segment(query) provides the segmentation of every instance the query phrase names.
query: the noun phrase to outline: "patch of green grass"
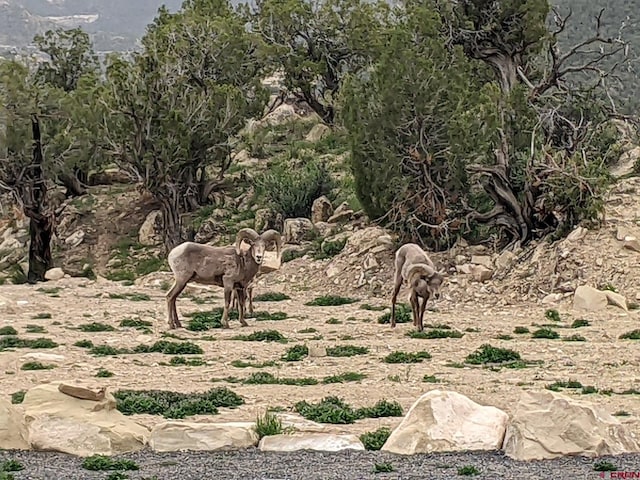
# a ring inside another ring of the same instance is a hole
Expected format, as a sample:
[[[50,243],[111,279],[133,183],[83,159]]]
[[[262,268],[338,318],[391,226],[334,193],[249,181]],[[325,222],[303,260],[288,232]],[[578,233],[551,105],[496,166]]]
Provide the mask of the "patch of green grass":
[[[362,418],[378,418],[388,416],[402,416],[402,407],[396,402],[389,402],[385,400],[378,401],[373,407],[363,407],[358,409],[354,409],[340,398],[335,396],[329,396],[324,398],[318,403],[310,403],[306,401],[297,402],[294,406],[294,410],[305,418],[309,420],[321,423],[338,424],[350,424]]]
[[[253,317],[258,321],[279,321],[284,320],[288,317],[287,313],[283,312],[275,312],[271,313],[266,311],[257,311],[259,312],[254,312],[252,316],[247,318]]]
[[[39,313],[31,317],[35,320],[44,319],[51,319],[52,317],[51,313]]]
[[[201,347],[195,343],[186,341],[184,342],[174,342],[166,340],[160,340],[149,346],[143,344],[136,346],[133,350],[134,353],[160,353],[170,355],[183,355],[202,354],[204,353]]]
[[[463,476],[473,476],[478,475],[481,473],[480,472],[475,466],[471,465],[466,465],[459,468],[458,469],[458,475]]]
[[[555,309],[549,309],[545,311],[545,318],[552,321],[556,322],[560,322],[561,318],[559,312]]]
[[[123,354],[131,354],[132,352],[131,350],[124,348],[116,348],[109,345],[95,345],[90,348],[89,353],[96,356],[111,356]]]
[[[14,404],[21,404],[23,401],[26,394],[26,390],[20,390],[11,394],[11,403]]]
[[[396,324],[405,323],[412,323],[413,321],[412,311],[410,305],[403,303],[396,305]],[[387,312],[378,318],[377,323],[382,324],[389,324],[391,317],[391,312]]]
[[[327,356],[334,357],[352,357],[352,356],[368,354],[370,350],[366,347],[351,345],[337,345],[337,346],[326,348]]]
[[[26,362],[21,366],[21,370],[27,371],[40,370],[49,370],[55,368],[53,365],[46,365],[36,361],[31,361],[33,362]]]
[[[287,341],[286,337],[276,330],[262,330],[260,331],[256,331],[250,334],[246,335],[237,335],[230,338],[233,340],[245,341],[270,342],[285,342]]]
[[[308,356],[309,353],[308,346],[299,344],[288,348],[281,358],[281,360],[289,362],[295,361],[299,361]]]
[[[115,293],[109,293],[109,298],[114,299],[124,299],[132,301],[150,301],[151,299],[148,294],[141,293],[137,293],[125,293],[121,294]]]
[[[640,329],[637,329],[624,333],[619,336],[619,339],[621,339],[640,340]]]
[[[200,366],[205,365],[204,359],[200,358],[190,358],[188,359],[182,356],[173,356],[169,361],[168,366]]]
[[[224,387],[211,389],[202,393],[186,393],[157,390],[120,390],[113,393],[117,401],[117,409],[125,415],[142,414],[161,415],[166,418],[178,419],[193,415],[217,414],[219,407],[233,408],[244,404],[244,400],[234,392]]]
[[[576,334],[572,335],[562,338],[563,341],[578,342],[585,342],[586,340],[586,338],[580,335]]]
[[[510,349],[500,348],[494,347],[489,344],[483,344],[474,352],[468,355],[465,360],[465,363],[476,365],[494,363],[505,363],[518,361],[522,360],[520,354]]]
[[[117,330],[113,326],[98,322],[91,322],[93,323],[82,324],[78,325],[78,329],[84,332],[109,332]]]
[[[618,411],[616,411],[616,412],[612,414],[615,416],[622,416],[626,417],[631,415],[629,412],[622,410]]]
[[[364,433],[359,436],[360,441],[362,442],[366,450],[371,450],[375,451],[380,450],[391,434],[391,430],[387,427],[382,427],[374,431]]]
[[[253,301],[282,301],[290,299],[291,297],[284,293],[278,292],[267,292],[254,296]]]
[[[334,325],[343,324],[341,323],[343,322],[338,319],[333,317],[331,318],[329,318],[325,323],[327,324]]]
[[[580,381],[574,380],[570,380],[568,381],[557,381],[551,384],[546,385],[545,388],[552,391],[559,391],[563,388],[574,389],[579,389],[584,388]]]
[[[101,368],[100,368],[96,374],[95,376],[99,378],[106,378],[113,377],[114,375],[114,373],[108,370]]]
[[[319,383],[317,379],[306,377],[297,378],[277,377],[270,373],[266,372],[254,372],[245,379],[240,382],[245,384],[268,385],[266,384],[277,385],[302,386],[316,385]]]
[[[312,327],[308,327],[310,328],[305,328],[298,331],[298,333],[303,334],[312,333],[316,333],[317,331],[318,330]]]
[[[508,341],[509,340],[513,340],[513,337],[507,334],[500,334],[495,337],[495,338],[500,340],[504,340]]]
[[[617,466],[610,462],[605,460],[599,460],[594,463],[593,468],[595,471],[599,471],[603,472],[608,471],[615,471],[617,470]]]
[[[257,434],[260,439],[266,436],[278,435],[283,433],[283,428],[281,420],[277,416],[271,412],[267,410],[263,415],[256,417],[255,427],[254,427]]]
[[[9,459],[7,460],[6,460],[0,464],[0,471],[5,472],[15,472],[19,471],[24,470],[24,465],[23,467],[22,463],[17,460],[13,459]]]
[[[388,462],[384,462],[380,463],[375,463],[374,465],[373,472],[376,473],[386,473],[393,472],[394,468],[392,464]]]
[[[47,333],[46,329],[41,325],[39,325],[27,324],[25,328],[26,333]]]
[[[186,329],[192,331],[203,331],[215,328],[222,328],[222,324],[221,322],[223,311],[222,306],[209,311],[201,312],[197,312],[185,315],[185,316],[189,317],[189,321],[187,322]],[[229,310],[229,320],[233,320],[238,319],[238,312],[235,310]]]
[[[332,376],[328,376],[323,379],[322,383],[326,384],[339,383],[354,382],[359,381],[367,377],[366,375],[361,373],[355,372],[344,372],[344,373]]]
[[[526,327],[520,326],[516,326],[514,329],[514,333],[517,334],[525,334],[530,333],[530,330]]]
[[[58,296],[59,292],[61,291],[61,287],[41,287],[36,290],[40,292],[53,296]]]
[[[256,362],[258,363],[243,361],[245,360],[235,360],[231,362],[231,366],[238,368],[249,368],[247,367],[256,368],[263,368],[275,366],[278,364],[274,361]]]
[[[465,335],[463,333],[456,330],[442,329],[437,329],[418,331],[409,331],[406,335],[412,338],[419,339],[430,339],[453,338],[461,338]]]
[[[6,336],[13,335],[17,335],[18,333],[16,329],[14,327],[10,326],[5,326],[0,328],[0,335]]]
[[[403,363],[421,363],[425,359],[430,359],[431,355],[425,351],[414,352],[394,351],[386,356],[383,360],[386,363],[394,364]]]
[[[532,338],[539,339],[558,339],[560,336],[558,332],[549,328],[545,327],[537,330],[532,333]]]
[[[357,302],[359,300],[353,298],[331,295],[317,297],[311,301],[306,303],[305,305],[310,306],[338,306],[350,304]]]
[[[125,318],[120,321],[120,327],[124,327],[133,328],[137,329],[145,333],[150,333],[151,331],[150,327],[152,326],[152,322],[139,319],[140,318]]]
[[[426,383],[441,383],[442,381],[435,376],[433,375],[424,375],[422,381]]]
[[[384,306],[375,306],[368,304],[362,304],[361,306],[360,304],[360,309],[372,311],[381,311],[389,307]]]
[[[94,347],[94,345],[92,341],[87,339],[82,339],[84,340],[80,340],[74,343],[74,346],[82,348],[87,348],[89,349]]]
[[[60,345],[50,339],[42,337],[35,339],[24,339],[11,335],[0,337],[0,351],[12,348],[21,348],[44,349],[56,348]]]
[[[586,327],[590,325],[590,322],[584,319],[575,319],[571,325],[571,328],[575,328]]]
[[[124,470],[138,470],[139,466],[131,460],[125,459],[115,459],[111,457],[103,455],[92,455],[84,459],[81,466],[85,469],[95,471]]]

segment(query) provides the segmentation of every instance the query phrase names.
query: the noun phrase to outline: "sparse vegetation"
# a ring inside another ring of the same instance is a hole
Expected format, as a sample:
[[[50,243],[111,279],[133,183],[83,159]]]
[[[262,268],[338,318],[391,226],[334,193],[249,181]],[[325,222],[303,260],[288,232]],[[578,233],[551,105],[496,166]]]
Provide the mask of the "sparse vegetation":
[[[264,292],[266,293],[259,294],[254,296],[253,300],[258,302],[267,301],[281,301],[290,299],[289,295],[279,292]]]
[[[253,362],[249,362],[242,360],[235,360],[231,362],[231,366],[238,368],[262,368],[271,367],[277,365],[276,361]]]
[[[94,455],[87,457],[83,460],[82,465],[84,469],[96,471],[123,470],[138,470],[139,466],[131,460],[125,459],[116,459],[108,456],[100,455]]]
[[[314,404],[303,401],[297,402],[294,407],[295,411],[299,413],[307,419],[321,423],[340,424],[349,424],[363,418],[377,418],[389,416],[402,416],[403,412],[401,406],[396,402],[389,402],[385,400],[380,400],[372,407],[363,407],[358,409],[354,409],[337,396],[329,396],[324,398],[319,402]]]
[[[123,299],[133,301],[150,301],[151,299],[148,294],[138,293],[109,293],[109,298],[114,299]]]
[[[355,372],[347,372],[332,376],[328,376],[323,379],[322,383],[326,384],[337,383],[356,382],[366,378],[366,375],[361,373]]]
[[[0,352],[7,349],[14,348],[48,349],[55,348],[59,346],[57,343],[50,339],[42,337],[35,339],[24,339],[11,335],[10,335],[0,337]]]
[[[169,360],[168,365],[171,366],[186,366],[195,367],[205,365],[204,359],[200,358],[190,358],[188,359],[182,356],[174,356]]]
[[[640,329],[637,329],[624,333],[619,336],[619,339],[640,340]]]
[[[604,472],[607,471],[616,471],[618,467],[614,464],[606,460],[599,460],[594,463],[593,468],[596,471]]]
[[[11,396],[11,400],[12,404],[20,404],[23,402],[26,392],[26,390],[15,391]]]
[[[260,439],[266,436],[274,435],[278,435],[283,433],[283,428],[281,420],[273,413],[268,410],[262,415],[257,416],[256,421],[255,429],[257,434]]]
[[[34,362],[26,362],[21,366],[21,370],[29,371],[38,370],[47,370],[55,368],[53,365],[46,365],[40,362],[32,361]]]
[[[42,312],[44,313],[39,313],[31,317],[35,320],[46,319],[51,319],[52,317],[51,313],[46,313]]]
[[[396,323],[413,323],[412,312],[410,305],[404,303],[396,304]],[[391,316],[391,312],[387,312],[378,318],[377,322],[380,324],[386,324],[390,323]]]
[[[18,333],[16,329],[14,327],[10,326],[5,326],[1,328],[0,329],[0,335],[6,335],[8,336],[13,335],[17,335]]]
[[[39,325],[27,324],[25,328],[26,333],[47,333],[46,329],[41,325]]]
[[[480,472],[475,466],[471,465],[465,465],[465,466],[458,468],[458,475],[465,476],[473,476],[478,475],[481,473]]]
[[[263,330],[257,331],[247,335],[237,335],[230,338],[233,340],[247,341],[266,342],[279,342],[283,343],[287,341],[286,337],[276,330]]]
[[[366,450],[373,450],[375,451],[380,450],[390,435],[392,431],[387,427],[382,427],[374,431],[363,433],[359,437],[364,446]]]
[[[106,369],[100,368],[96,374],[95,376],[99,378],[109,378],[114,376],[114,373]]]
[[[466,363],[475,365],[484,364],[491,364],[496,363],[501,364],[514,362],[522,360],[520,354],[513,350],[509,349],[493,347],[489,344],[483,344],[474,352],[468,355],[465,360]]]
[[[514,333],[517,334],[525,334],[530,333],[530,330],[526,327],[520,326],[516,326],[514,329]]]
[[[306,303],[305,305],[310,306],[338,306],[350,304],[357,302],[359,300],[355,299],[346,297],[331,295],[317,297],[311,301]]]
[[[539,339],[558,339],[560,336],[558,332],[550,328],[544,327],[534,331],[532,334],[532,338]]]
[[[219,407],[233,408],[244,404],[244,400],[238,395],[229,389],[223,387],[212,389],[202,393],[191,393],[191,394],[159,390],[120,390],[113,393],[117,401],[117,409],[126,415],[141,414],[161,415],[166,418],[178,419],[193,415],[204,414],[210,415],[217,414]]]
[[[432,329],[420,331],[414,331],[416,330],[409,331],[406,335],[412,338],[419,339],[431,339],[454,338],[461,338],[465,335],[463,333],[456,330],[436,328],[437,329]]]
[[[82,348],[86,348],[89,349],[94,347],[94,345],[92,341],[87,339],[83,339],[85,340],[80,340],[74,343],[74,346]]]
[[[308,356],[309,352],[307,345],[296,345],[289,348],[281,358],[284,361],[291,362],[295,361],[299,361]]]
[[[556,322],[560,322],[562,320],[558,311],[554,309],[549,309],[545,311],[545,318],[552,321]]]
[[[412,352],[396,351],[387,355],[383,360],[386,363],[396,364],[399,363],[419,363],[426,359],[430,359],[431,355],[427,351]]]
[[[442,381],[435,376],[433,375],[424,375],[423,379],[422,381],[426,383],[441,383]]]
[[[379,463],[375,463],[374,465],[373,472],[376,473],[386,473],[393,472],[394,468],[392,464],[388,462],[383,462]]]
[[[577,319],[573,321],[571,325],[571,328],[577,328],[586,327],[590,325],[589,321],[588,321],[584,319]]]
[[[98,322],[93,322],[91,323],[78,325],[78,329],[84,332],[109,332],[117,330],[113,326]]]
[[[337,346],[330,347],[326,349],[327,355],[331,357],[348,357],[367,354],[369,353],[369,349],[366,347],[351,345],[335,345]]]
[[[563,341],[576,342],[585,342],[586,340],[586,338],[581,335],[575,334],[568,336],[562,338]]]

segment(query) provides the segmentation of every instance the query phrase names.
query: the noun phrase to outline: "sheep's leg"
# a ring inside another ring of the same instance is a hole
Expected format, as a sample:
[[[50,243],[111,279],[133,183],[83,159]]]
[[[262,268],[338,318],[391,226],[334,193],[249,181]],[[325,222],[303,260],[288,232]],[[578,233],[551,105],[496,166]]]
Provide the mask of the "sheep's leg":
[[[176,278],[172,287],[166,294],[166,298],[168,313],[168,321],[170,329],[179,328],[183,327],[178,317],[176,304],[177,298],[185,288],[190,279],[186,279]]]
[[[396,273],[395,278],[394,290],[392,297],[392,306],[390,323],[392,328],[396,328],[396,320],[395,316],[396,308],[395,309],[398,294],[400,290],[402,283],[402,276]],[[398,270],[395,271],[398,272],[400,271]]]
[[[415,292],[415,291],[412,290],[410,298],[411,308],[412,306],[412,311],[413,323],[414,327],[420,331],[418,323],[420,306],[419,304],[419,300]]]
[[[248,298],[249,302],[249,306],[248,311],[249,315],[253,315],[253,286],[250,286],[247,290]]]
[[[230,304],[232,299],[232,295],[234,295],[234,291],[233,287],[225,287],[224,294],[224,303],[223,314],[221,319],[221,323],[223,328],[230,328],[228,319],[229,311]]]
[[[247,322],[245,321],[244,317],[245,313],[246,297],[246,289],[238,289],[237,292],[238,297],[239,315],[239,321],[243,327],[249,326]]]
[[[420,305],[419,318],[419,326],[418,330],[423,332],[423,319],[426,308],[427,303],[429,299],[429,297],[424,297],[423,300],[421,307]]]

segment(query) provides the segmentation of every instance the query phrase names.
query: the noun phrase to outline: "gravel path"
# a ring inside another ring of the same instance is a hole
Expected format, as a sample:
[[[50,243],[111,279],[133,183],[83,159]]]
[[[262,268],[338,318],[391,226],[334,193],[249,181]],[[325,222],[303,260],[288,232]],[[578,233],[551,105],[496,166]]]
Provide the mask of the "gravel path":
[[[147,450],[119,457],[134,460],[141,470],[128,472],[126,476],[112,475],[113,479],[202,480],[217,479],[224,480],[344,480],[385,479],[440,480],[465,477],[457,473],[460,467],[473,465],[480,473],[471,478],[480,479],[544,480],[549,479],[594,479],[603,478],[593,467],[596,462],[604,460],[611,462],[619,472],[634,472],[634,477],[605,473],[604,478],[636,478],[640,473],[640,454],[601,458],[597,460],[578,457],[565,458],[538,462],[516,462],[498,453],[465,453],[421,455],[403,457],[379,452],[364,452],[346,451],[335,453],[323,453],[310,451],[287,453],[260,452],[256,448],[242,451],[212,453],[208,452],[171,453],[158,454]],[[0,462],[10,459],[18,460],[26,468],[14,474],[16,480],[88,480],[107,479],[110,472],[93,472],[81,468],[81,459],[68,455],[46,452],[18,452],[0,451]],[[391,464],[394,470],[389,473],[374,473],[374,464]]]

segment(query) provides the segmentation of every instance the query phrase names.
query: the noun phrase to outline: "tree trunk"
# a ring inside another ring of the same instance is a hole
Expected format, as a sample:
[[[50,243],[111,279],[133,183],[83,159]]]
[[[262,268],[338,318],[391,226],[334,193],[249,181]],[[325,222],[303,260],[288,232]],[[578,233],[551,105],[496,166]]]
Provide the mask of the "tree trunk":
[[[47,192],[46,182],[42,168],[43,158],[39,120],[37,115],[32,115],[33,163],[26,172],[24,182],[21,187],[24,213],[30,218],[30,237],[28,283],[34,283],[45,280],[45,273],[52,265],[52,259],[50,246],[55,220],[54,212],[46,212]]]
[[[163,221],[163,239],[165,248],[167,253],[171,251],[176,246],[184,242],[182,235],[182,229],[180,213],[180,199],[176,191],[172,191],[167,195],[162,195],[157,197],[160,202]]]
[[[66,194],[67,198],[81,196],[87,193],[86,189],[77,175],[73,174],[65,174],[60,175],[60,179],[65,187],[66,189]]]
[[[27,279],[29,283],[33,284],[39,281],[44,281],[46,271],[50,269],[53,264],[50,246],[53,233],[53,222],[51,217],[44,216],[30,215],[30,235],[29,258],[29,267]]]

